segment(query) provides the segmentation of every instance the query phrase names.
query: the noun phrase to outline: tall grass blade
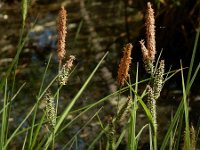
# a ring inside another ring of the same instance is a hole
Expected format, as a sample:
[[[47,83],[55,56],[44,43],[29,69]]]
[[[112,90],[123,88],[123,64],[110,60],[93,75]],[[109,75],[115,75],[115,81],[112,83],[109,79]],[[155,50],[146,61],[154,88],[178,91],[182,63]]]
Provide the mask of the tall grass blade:
[[[199,24],[196,35],[194,44],[193,51],[190,63],[189,70],[187,78],[187,81],[186,88],[187,86],[186,91],[188,91],[187,88],[189,88],[189,86],[188,86],[190,81],[193,68],[195,58],[198,44],[200,31],[200,21]]]
[[[176,123],[178,123],[180,117],[183,113],[183,108],[184,104],[183,106],[183,100],[182,100],[174,116],[174,117],[171,122],[168,128],[168,130],[162,142],[162,144],[160,150],[166,150],[166,147],[169,142],[170,137],[172,132],[173,132],[174,126],[175,128]]]
[[[31,139],[33,139],[31,143],[31,147],[30,150],[33,150],[35,146],[36,142],[37,139],[41,129],[44,122],[45,116],[45,114],[43,114],[42,118],[40,120],[39,124],[36,129],[33,135],[33,138]],[[31,129],[33,128],[32,126]]]
[[[189,111],[188,109],[189,105],[188,107],[187,95],[186,91],[184,78],[183,71],[181,71],[182,83],[183,97],[184,105],[185,121],[185,134],[184,138],[186,139],[184,139],[186,142],[186,148],[189,150],[190,146],[190,132],[189,121],[189,117],[188,119],[189,115]],[[182,62],[181,64],[181,70],[182,68]]]
[[[188,86],[189,86],[189,88],[190,90],[198,74],[200,67],[200,62],[195,70],[194,74],[191,79]]]
[[[128,150],[136,149],[137,145],[136,147],[136,123],[137,111],[138,107],[137,100],[137,96],[138,95],[134,94],[134,97],[133,106],[131,110],[131,115],[129,127],[128,142]],[[134,90],[136,94],[138,90],[138,75],[139,63],[137,63],[136,76],[135,86],[135,90]],[[132,93],[131,89],[130,88],[130,93]],[[130,80],[129,83],[131,84]],[[131,96],[132,98],[132,95]]]
[[[157,132],[155,131],[155,127],[153,122],[153,118],[148,108],[145,103],[144,103],[142,99],[134,90],[131,85],[129,85],[129,89],[130,87],[131,89],[133,92],[133,93],[137,95],[138,102],[140,103],[143,109],[144,110],[148,120],[149,120],[150,126],[152,127],[153,131],[153,133]]]
[[[136,137],[136,138],[137,146],[141,135],[144,130],[144,129],[148,127],[148,124],[147,124],[143,126],[138,133]]]
[[[23,22],[22,20],[23,29],[24,28],[26,20],[28,8],[28,4],[27,0],[22,0],[22,18]]]
[[[26,132],[25,138],[23,143],[22,150],[26,149],[25,148],[26,143],[28,134],[28,132]]]
[[[2,118],[1,133],[1,137],[0,141],[1,139],[0,144],[2,150],[4,146],[5,145],[6,139],[7,136],[4,134],[8,133],[6,131],[8,123],[8,108],[6,107],[8,102],[7,84],[7,80],[6,78],[5,88],[3,102],[3,109]]]

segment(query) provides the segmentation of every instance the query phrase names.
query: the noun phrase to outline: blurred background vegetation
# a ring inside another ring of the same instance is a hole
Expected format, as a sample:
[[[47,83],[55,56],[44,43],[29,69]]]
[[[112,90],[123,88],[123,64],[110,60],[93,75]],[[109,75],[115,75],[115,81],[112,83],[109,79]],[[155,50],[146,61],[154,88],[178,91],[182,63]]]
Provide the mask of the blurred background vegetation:
[[[29,0],[28,15],[26,25],[26,30],[28,39],[21,53],[17,71],[17,79],[16,90],[26,81],[26,86],[12,105],[14,111],[11,115],[11,120],[13,123],[13,128],[18,124],[23,117],[23,112],[30,107],[35,102],[35,98],[39,89],[41,79],[50,54],[54,53],[48,74],[47,83],[56,75],[58,68],[57,53],[56,55],[57,45],[57,26],[56,24],[58,12],[61,6],[65,6],[68,13],[67,55],[72,54],[76,56],[76,68],[70,77],[69,83],[64,89],[60,101],[59,109],[61,110],[81,87],[88,75],[93,69],[105,52],[109,50],[109,54],[104,63],[76,105],[80,107],[95,101],[117,90],[118,87],[116,81],[117,72],[119,61],[121,57],[124,44],[131,42],[134,46],[132,56],[131,74],[135,74],[136,64],[138,61],[141,65],[139,75],[140,79],[144,79],[147,77],[143,68],[139,40],[146,38],[145,37],[144,17],[147,0],[64,0]],[[180,58],[183,62],[184,66],[188,68],[195,39],[196,30],[200,21],[200,1],[196,0],[152,0],[151,2],[155,11],[156,21],[156,31],[157,57],[163,49],[162,59],[165,59],[166,66],[166,70],[180,68]],[[20,1],[14,0],[0,0],[0,78],[4,75],[16,52],[16,48],[18,43],[22,17],[21,16],[21,5]],[[176,107],[179,102],[181,93],[181,78],[179,74],[166,84],[159,102],[161,113],[165,112],[166,118],[170,118],[170,109]],[[200,92],[199,88],[200,78],[199,75],[192,90],[191,98],[191,109],[192,121],[196,122],[197,117],[200,113],[198,109],[200,105]],[[80,149],[84,149],[85,145],[85,141],[90,140],[94,133],[98,130],[94,122],[80,134]],[[101,114],[103,120],[113,113],[115,113],[115,109],[110,110],[110,107],[116,106],[116,103],[112,102],[106,102]],[[70,132],[73,133],[66,133],[65,137],[69,134],[75,133],[81,127],[78,122]],[[79,122],[88,120],[92,115],[86,114]],[[200,44],[197,50],[197,62],[200,58]],[[160,122],[160,126],[166,125],[164,116]],[[143,144],[145,146],[145,139]]]

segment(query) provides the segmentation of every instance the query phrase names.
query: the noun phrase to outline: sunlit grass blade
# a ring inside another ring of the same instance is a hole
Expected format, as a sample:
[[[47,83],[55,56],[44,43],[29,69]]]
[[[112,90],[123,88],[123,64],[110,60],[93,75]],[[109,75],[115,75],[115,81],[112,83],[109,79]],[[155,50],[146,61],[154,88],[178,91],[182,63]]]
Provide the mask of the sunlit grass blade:
[[[185,134],[184,138],[186,139],[184,139],[186,142],[186,146],[188,150],[190,147],[190,132],[189,121],[189,117],[188,119],[189,115],[189,109],[188,111],[189,104],[187,103],[189,103],[187,99],[187,95],[186,91],[184,78],[183,71],[181,71],[182,84],[183,96],[184,106],[185,122]],[[182,62],[181,64],[181,70],[182,68]]]
[[[28,132],[26,132],[25,138],[23,142],[22,150],[24,150],[26,145],[27,138],[28,134]]]
[[[148,108],[144,102],[143,101],[141,97],[141,96],[138,95],[134,90],[131,85],[129,85],[129,89],[130,87],[131,89],[133,92],[133,93],[137,95],[138,102],[140,103],[143,109],[144,110],[148,120],[149,120],[150,125],[152,128],[154,133],[155,131],[155,127],[153,122],[153,118]]]
[[[7,85],[8,87],[7,83],[7,79],[6,78],[5,88],[3,102],[3,110],[2,117],[1,121],[2,119],[1,130],[1,137],[0,146],[2,150],[4,146],[6,141],[6,135],[4,134],[8,133],[6,131],[8,124],[8,108],[6,107],[8,104],[8,98],[7,87],[8,89]]]
[[[145,128],[149,127],[148,126],[148,124],[147,124],[143,126],[140,130],[136,136],[136,140],[137,146],[140,139],[140,137]]]
[[[153,117],[150,111],[146,105],[142,100],[142,99],[133,89],[130,85],[129,86],[133,92],[133,93],[137,95],[138,102],[140,103],[143,109],[144,110],[148,120],[149,120],[149,124],[151,128],[150,133],[150,137],[151,135],[150,139],[150,143],[152,143],[152,140],[154,145],[154,149],[157,149],[157,141],[156,128],[156,124],[154,124]],[[152,137],[154,138],[151,138]]]
[[[32,139],[30,150],[33,150],[35,146],[36,142],[37,139],[42,128],[43,122],[44,124],[45,114],[43,114],[42,118],[40,120],[39,124],[34,132]],[[34,127],[31,127],[31,129],[34,128]],[[35,124],[33,125],[35,126]]]
[[[196,54],[197,48],[197,47],[199,43],[198,41],[199,41],[200,27],[200,21],[199,24],[196,35],[194,44],[193,51],[190,63],[189,70],[187,78],[186,91],[188,91],[187,87],[188,88],[190,87],[188,86],[191,79],[191,77],[193,69],[194,62]]]
[[[137,100],[137,96],[138,95],[134,94],[133,106],[130,113],[132,115],[130,115],[131,117],[130,118],[128,139],[128,148],[129,150],[136,149],[136,125],[137,111],[138,107]],[[135,84],[135,93],[137,93],[138,89],[138,75],[139,63],[137,63],[136,75],[135,79],[136,77],[135,81],[136,79]],[[130,88],[130,96],[133,97],[132,95],[132,91]],[[129,81],[129,84],[131,84],[131,81]]]
[[[22,20],[23,29],[24,28],[26,20],[28,8],[28,4],[27,0],[22,0],[22,18],[23,22]]]
[[[171,134],[172,133],[175,126],[178,122],[180,117],[183,113],[183,100],[182,100],[174,116],[174,117],[171,122],[168,128],[167,133],[166,133],[164,138],[162,142],[162,144],[160,150],[166,150],[166,146],[168,145]]]
[[[200,67],[200,63],[199,63],[196,69],[195,70],[195,71],[190,81],[188,86],[190,87],[188,87],[190,90],[199,72]]]

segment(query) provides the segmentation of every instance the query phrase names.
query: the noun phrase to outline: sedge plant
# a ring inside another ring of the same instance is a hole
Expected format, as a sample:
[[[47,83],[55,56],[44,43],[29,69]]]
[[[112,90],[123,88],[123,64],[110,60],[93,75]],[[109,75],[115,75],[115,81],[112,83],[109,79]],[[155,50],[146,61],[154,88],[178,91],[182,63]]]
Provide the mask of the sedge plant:
[[[194,69],[194,64],[195,56],[199,39],[200,27],[198,27],[188,75],[186,83],[184,77],[184,69],[181,62],[180,69],[173,71],[165,72],[165,60],[156,59],[155,21],[154,12],[152,8],[151,3],[147,3],[145,22],[146,32],[146,41],[141,39],[140,43],[143,57],[144,68],[150,77],[147,79],[139,81],[139,64],[137,64],[135,83],[132,84],[130,71],[131,57],[133,46],[131,43],[125,44],[123,51],[123,56],[120,62],[118,72],[118,80],[119,90],[106,96],[95,102],[74,110],[72,110],[82,94],[87,87],[108,54],[108,51],[102,58],[85,81],[82,86],[74,96],[64,108],[60,115],[58,112],[58,108],[60,96],[60,92],[68,83],[73,67],[75,56],[69,55],[66,51],[67,24],[67,12],[64,7],[61,7],[58,17],[58,48],[57,52],[58,60],[58,74],[45,86],[47,71],[51,62],[52,55],[50,55],[48,62],[43,75],[38,93],[35,97],[35,103],[26,113],[24,118],[13,131],[10,131],[9,116],[12,110],[11,106],[18,95],[25,87],[25,83],[15,92],[15,74],[20,54],[26,41],[27,36],[24,31],[26,24],[26,19],[28,8],[28,4],[26,0],[22,0],[22,29],[16,54],[5,75],[0,81],[0,92],[3,93],[3,105],[0,111],[1,117],[0,150],[7,150],[9,146],[14,140],[15,137],[23,136],[24,138],[21,149],[37,150],[42,149],[55,149],[57,140],[61,134],[65,131],[87,112],[109,100],[115,97],[121,98],[121,95],[127,91],[130,91],[124,103],[118,107],[115,115],[109,117],[108,122],[104,124],[99,115],[102,110],[102,107],[90,118],[70,140],[66,142],[62,149],[73,149],[74,145],[78,150],[78,134],[96,117],[98,120],[101,131],[99,132],[91,143],[87,143],[87,149],[92,150],[101,141],[102,137],[106,137],[104,150],[116,150],[125,138],[127,141],[127,150],[137,150],[142,134],[145,129],[149,129],[149,150],[166,149],[173,149],[177,150],[181,148],[184,150],[192,150],[196,149],[199,133],[200,122],[197,129],[190,124],[189,113],[189,103],[188,98],[190,90],[194,82],[200,68],[200,64]],[[158,130],[159,126],[157,123],[157,102],[165,82],[178,72],[181,72],[183,98],[175,114],[171,116],[171,121],[166,134],[162,142],[158,144]],[[138,116],[137,111],[140,107],[143,109],[149,122],[142,127],[139,131],[136,131],[137,121]],[[43,114],[39,120],[37,118],[39,111],[39,106],[43,101],[45,105],[43,110]],[[140,95],[138,90],[141,83],[146,84],[146,88]],[[78,114],[70,121],[66,121],[70,114]],[[24,128],[23,125],[31,119],[30,125]],[[41,139],[40,135],[44,128],[47,129]],[[50,88],[55,84],[57,85],[57,89]],[[117,131],[121,122],[124,126],[120,126],[120,132]],[[183,145],[180,145],[180,141],[183,136]],[[9,93],[9,83],[12,85]],[[9,77],[13,79],[11,84]],[[147,99],[147,104],[143,101]],[[80,25],[82,27],[82,20]],[[79,33],[80,27],[77,32]]]

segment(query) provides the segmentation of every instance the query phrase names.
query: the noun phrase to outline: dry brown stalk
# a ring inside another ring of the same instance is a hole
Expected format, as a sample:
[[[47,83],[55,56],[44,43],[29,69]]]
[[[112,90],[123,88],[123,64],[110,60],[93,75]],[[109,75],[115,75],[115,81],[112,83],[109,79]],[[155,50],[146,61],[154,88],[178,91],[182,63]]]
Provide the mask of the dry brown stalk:
[[[155,24],[154,11],[151,6],[151,4],[149,1],[147,4],[146,16],[146,20],[145,24],[146,28],[147,44],[147,48],[149,52],[149,59],[153,61],[155,60],[156,48],[155,33]]]
[[[66,51],[65,50],[65,42],[67,30],[66,24],[67,18],[67,13],[65,9],[63,8],[65,7],[61,7],[61,9],[58,16],[58,30],[57,28],[58,32],[58,49],[57,51],[59,63],[61,64],[61,63],[65,56]]]
[[[128,73],[131,61],[131,53],[133,46],[131,43],[127,43],[129,44],[126,44],[124,48],[122,49],[124,49],[123,54],[123,56],[120,62],[118,72],[118,82],[122,87],[124,84],[124,83],[128,76]]]

